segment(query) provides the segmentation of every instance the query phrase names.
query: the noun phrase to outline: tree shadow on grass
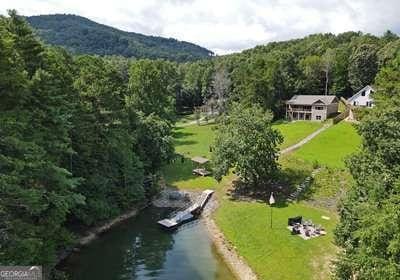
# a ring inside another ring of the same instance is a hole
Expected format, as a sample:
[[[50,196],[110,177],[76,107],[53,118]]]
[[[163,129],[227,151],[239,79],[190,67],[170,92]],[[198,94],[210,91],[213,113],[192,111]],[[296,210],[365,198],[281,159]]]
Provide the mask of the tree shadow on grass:
[[[176,128],[175,128],[172,134],[172,136],[176,139],[178,139],[193,135],[195,134],[190,132],[180,131],[184,128],[178,127]]]
[[[287,197],[288,196],[296,190],[296,186],[301,183],[305,181],[307,177],[308,177],[312,174],[309,171],[300,169],[289,168],[285,168],[280,171],[279,177],[279,181],[281,185],[285,186],[283,192],[286,196]]]
[[[284,187],[278,182],[273,182],[265,186],[260,186],[252,187],[248,185],[239,179],[237,179],[232,182],[232,187],[226,192],[230,200],[235,201],[251,202],[264,203],[269,205],[269,200],[272,191],[274,194],[275,201],[274,208],[280,208],[287,207],[286,196],[284,191]]]
[[[175,146],[191,145],[197,144],[199,142],[192,140],[175,140]]]
[[[184,157],[182,161],[182,157],[178,157],[172,162],[163,168],[163,172],[166,183],[170,187],[175,185],[179,182],[184,182],[190,180],[201,179],[210,180],[206,178],[212,177],[212,175],[207,177],[201,177],[193,174],[193,170],[196,166],[188,157]],[[193,181],[194,187],[202,187],[200,182],[194,183]],[[199,186],[194,185],[199,183]]]

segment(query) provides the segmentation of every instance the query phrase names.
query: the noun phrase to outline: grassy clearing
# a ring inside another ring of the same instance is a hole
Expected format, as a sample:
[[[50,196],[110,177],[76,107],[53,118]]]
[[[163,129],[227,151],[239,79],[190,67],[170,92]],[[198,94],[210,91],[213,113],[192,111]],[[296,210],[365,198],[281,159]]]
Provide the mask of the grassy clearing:
[[[306,200],[314,205],[333,210],[336,208],[336,204],[341,194],[348,190],[353,183],[353,179],[347,169],[330,167],[315,165],[303,159],[296,157],[292,154],[288,154],[281,157],[279,161],[281,166],[283,181],[288,183],[287,184],[292,188],[301,183],[315,170],[318,169],[314,176],[312,183],[306,191],[300,198],[300,200]]]
[[[191,174],[194,166],[190,159],[195,156],[202,156],[207,158],[211,158],[210,148],[214,139],[216,126],[213,123],[208,125],[193,125],[182,127],[176,127],[174,131],[175,147],[176,152],[185,156],[184,162],[178,160],[165,167],[163,170],[164,178],[169,186],[181,189],[193,189],[198,190],[217,187],[218,183],[213,177],[202,177]]]
[[[193,114],[184,115],[180,117],[179,118],[176,124],[177,127],[182,126],[190,125],[196,122],[196,116],[193,112]],[[207,115],[210,121],[211,122],[213,118],[205,113],[201,112],[199,116],[201,120],[202,119],[205,118]],[[206,121],[204,120],[200,121],[203,123]]]
[[[333,230],[338,219],[334,214],[299,203],[284,205],[279,205],[273,209],[273,229],[270,228],[270,207],[263,203],[247,202],[234,202],[225,197],[215,217],[217,223],[227,238],[236,248],[239,254],[245,258],[248,263],[260,277],[260,279],[286,279],[290,280],[303,279],[329,279],[329,272],[328,261],[337,250],[333,243]],[[292,217],[300,215],[324,226],[328,232],[327,236],[306,240],[292,235],[286,227],[288,217]],[[322,219],[322,215],[332,217],[329,221]]]
[[[354,182],[354,180],[349,172],[345,169],[338,169],[326,167],[322,167],[319,172],[315,175],[314,180],[310,187],[304,195],[304,199],[311,198],[315,200],[319,200],[331,198],[335,198],[338,194],[349,189],[349,188]]]
[[[210,159],[210,147],[214,141],[216,125],[214,124],[209,124],[207,125],[193,125],[182,127],[175,127],[174,132],[175,148],[176,152],[190,158],[194,156],[203,156]]]
[[[204,156],[210,159],[210,152],[209,148],[213,141],[215,132],[215,125],[194,125],[177,127],[174,132],[176,151],[186,157],[185,162],[177,161],[164,168],[164,176],[168,185],[183,189],[199,189],[214,188],[221,204],[215,215],[216,222],[231,243],[260,277],[260,279],[329,279],[329,260],[335,256],[336,248],[333,244],[333,230],[337,222],[337,218],[334,212],[316,208],[304,202],[279,205],[273,209],[273,230],[270,229],[270,210],[265,203],[232,201],[226,192],[234,176],[226,176],[220,184],[211,177],[199,177],[191,174],[193,166],[189,158],[196,156]],[[306,146],[293,153],[283,156],[280,161],[284,175],[290,185],[294,185],[303,181],[317,166],[312,163],[317,159],[321,166],[327,162],[336,166],[342,166],[342,157],[354,151],[359,144],[359,138],[355,133],[354,128],[347,124],[340,124],[329,129],[317,137]],[[322,200],[336,195],[340,188],[345,188],[349,183],[347,172],[337,167],[322,167],[304,198]],[[305,241],[297,236],[292,236],[286,228],[287,218],[300,215],[324,226],[328,232],[327,236]],[[274,123],[274,127],[281,131],[285,138],[282,148],[289,146],[299,141],[323,125],[315,122]],[[322,215],[332,217],[329,221],[321,219]]]
[[[323,123],[319,122],[301,121],[295,122],[282,122],[274,124],[273,127],[281,132],[284,137],[284,141],[279,148],[285,148],[297,143],[304,138],[313,132],[317,130],[323,126]]]
[[[199,126],[198,125],[178,126],[174,129],[175,148],[177,153],[184,155],[186,159],[184,162],[178,161],[172,163],[164,168],[163,172],[166,183],[170,186],[182,189],[205,189],[217,186],[218,182],[211,177],[200,177],[192,174],[193,165],[189,158],[196,156],[202,156],[207,158],[211,158],[210,147],[214,141],[216,124],[204,124]],[[320,122],[304,122],[300,121],[289,123],[285,122],[274,124],[274,127],[280,131],[284,135],[285,140],[281,147],[283,148],[289,146],[298,142],[305,137],[322,126]],[[190,119],[194,115],[190,115],[186,118]]]
[[[342,122],[331,127],[320,134],[299,149],[293,153],[293,155],[312,163],[317,162],[321,165],[334,168],[345,168],[344,159],[349,155],[355,152],[361,144],[361,138],[357,133],[355,128],[351,123]]]

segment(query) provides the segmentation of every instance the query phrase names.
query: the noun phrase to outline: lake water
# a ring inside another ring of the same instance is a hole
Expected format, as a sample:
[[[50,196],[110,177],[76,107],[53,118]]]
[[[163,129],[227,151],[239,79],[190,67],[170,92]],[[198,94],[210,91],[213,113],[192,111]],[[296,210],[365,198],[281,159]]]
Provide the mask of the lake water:
[[[70,274],[72,280],[126,280],[134,279],[145,280],[149,279],[182,280],[212,279],[225,280],[235,279],[229,269],[216,252],[203,224],[197,220],[185,225],[176,231],[171,233],[160,229],[156,222],[167,215],[170,210],[153,208],[148,208],[135,217],[115,227],[85,248],[68,259],[64,265],[65,270]]]

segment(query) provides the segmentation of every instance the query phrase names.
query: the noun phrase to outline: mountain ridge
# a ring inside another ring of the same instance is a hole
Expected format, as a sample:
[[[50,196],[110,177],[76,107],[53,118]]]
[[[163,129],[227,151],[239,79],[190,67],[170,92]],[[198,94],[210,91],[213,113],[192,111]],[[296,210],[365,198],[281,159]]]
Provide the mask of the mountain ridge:
[[[64,47],[73,53],[82,54],[113,55],[120,55],[125,57],[142,58],[161,58],[169,60],[181,62],[198,60],[208,58],[214,56],[213,52],[205,48],[192,43],[175,39],[156,36],[121,30],[104,24],[102,24],[81,16],[70,14],[51,14],[25,17],[26,19],[41,39],[48,44],[60,46]]]

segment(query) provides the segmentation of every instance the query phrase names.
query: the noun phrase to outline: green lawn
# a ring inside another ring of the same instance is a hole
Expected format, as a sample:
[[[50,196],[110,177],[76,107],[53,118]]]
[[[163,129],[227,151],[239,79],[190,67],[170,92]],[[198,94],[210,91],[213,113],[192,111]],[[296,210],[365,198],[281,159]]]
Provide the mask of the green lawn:
[[[301,158],[297,157],[292,154],[287,154],[282,156],[279,160],[281,166],[283,181],[286,182],[293,187],[303,182],[306,178],[310,176],[313,171],[318,168],[318,172],[315,174],[311,184],[304,194],[299,198],[302,200],[313,200],[313,204],[323,207],[333,209],[335,208],[335,203],[339,198],[338,194],[348,190],[353,183],[353,179],[347,169],[339,168],[334,168],[325,166],[315,165],[312,163]]]
[[[175,148],[176,152],[185,156],[185,162],[178,160],[162,169],[167,185],[181,189],[207,189],[216,187],[218,183],[212,176],[206,177],[202,177],[191,174],[194,166],[190,159],[195,156],[201,156],[211,159],[210,147],[214,140],[216,125],[212,124],[206,125],[193,125],[182,127],[176,127],[174,130]]]
[[[279,148],[285,148],[292,145],[297,143],[304,138],[313,132],[317,130],[323,126],[323,123],[319,122],[303,121],[299,121],[295,122],[283,122],[274,124],[273,127],[281,132],[284,137],[284,141]]]
[[[273,208],[273,229],[270,228],[270,207],[263,203],[247,202],[234,202],[225,197],[215,216],[218,225],[226,237],[236,248],[239,254],[245,258],[247,262],[259,276],[262,279],[285,279],[289,280],[304,279],[329,279],[329,261],[336,251],[336,247],[333,244],[333,230],[337,221],[337,217],[331,213],[299,203],[278,206]],[[311,220],[315,223],[320,224],[329,232],[326,236],[305,240],[298,236],[293,236],[287,228],[287,218],[299,215]],[[332,218],[328,221],[321,218],[323,215]]]
[[[182,189],[205,189],[217,186],[217,181],[211,177],[200,177],[192,174],[192,170],[194,166],[189,159],[195,156],[202,156],[211,159],[210,147],[214,140],[216,124],[204,124],[199,126],[198,125],[178,126],[174,129],[175,148],[176,152],[185,156],[185,162],[177,161],[165,167],[163,172],[166,183],[170,186]],[[274,124],[274,128],[278,129],[283,135],[285,139],[281,147],[283,148],[289,146],[298,142],[305,137],[322,126],[320,122],[310,122],[300,121],[298,122],[285,122]]]
[[[167,185],[182,189],[199,189],[214,188],[221,204],[215,215],[216,222],[231,243],[260,277],[260,279],[329,279],[329,261],[335,254],[336,248],[333,244],[333,230],[337,221],[336,213],[319,208],[315,208],[303,202],[280,205],[274,208],[273,229],[269,229],[270,215],[269,208],[264,203],[252,202],[239,202],[233,201],[225,194],[234,176],[226,176],[220,184],[211,177],[200,177],[192,175],[192,165],[190,158],[194,156],[202,156],[210,158],[210,146],[213,142],[216,128],[215,124],[201,125],[178,126],[174,131],[175,144],[176,152],[185,156],[186,160],[182,162],[178,160],[164,168],[163,172]],[[319,199],[334,196],[343,185],[348,185],[348,174],[338,168],[343,166],[342,158],[355,150],[360,145],[360,140],[351,124],[341,123],[328,129],[303,147],[293,153],[283,156],[280,160],[284,174],[290,184],[300,183],[317,167],[314,163],[317,159],[320,165],[328,165],[333,167],[323,167],[318,174],[306,196]],[[328,232],[327,236],[305,241],[297,236],[292,236],[286,228],[287,218],[300,215],[324,226]],[[323,125],[317,122],[295,122],[291,123],[277,123],[273,125],[285,136],[285,142],[280,146],[283,148],[296,143]],[[322,215],[332,217],[329,221],[321,219]]]
[[[361,144],[361,139],[353,125],[346,122],[342,122],[331,127],[320,134],[293,153],[294,156],[301,158],[309,162],[317,162],[322,165],[335,168],[345,168],[344,159],[349,155],[355,152]]]
[[[183,127],[177,127],[174,129],[175,149],[177,153],[184,155],[190,158],[194,156],[203,156],[209,158],[210,156],[210,151],[209,149],[212,144],[214,140],[216,125],[214,124],[205,124],[203,125],[191,125]]]

